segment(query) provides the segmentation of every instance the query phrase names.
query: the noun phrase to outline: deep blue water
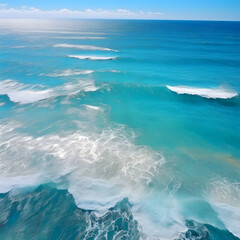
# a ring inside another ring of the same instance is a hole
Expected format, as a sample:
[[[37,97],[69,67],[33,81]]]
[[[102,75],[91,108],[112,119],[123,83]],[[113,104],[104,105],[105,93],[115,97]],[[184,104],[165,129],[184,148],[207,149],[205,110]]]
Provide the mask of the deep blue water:
[[[102,239],[231,240],[240,239],[240,61],[240,22],[107,20],[1,20],[0,22],[0,204],[0,239]]]

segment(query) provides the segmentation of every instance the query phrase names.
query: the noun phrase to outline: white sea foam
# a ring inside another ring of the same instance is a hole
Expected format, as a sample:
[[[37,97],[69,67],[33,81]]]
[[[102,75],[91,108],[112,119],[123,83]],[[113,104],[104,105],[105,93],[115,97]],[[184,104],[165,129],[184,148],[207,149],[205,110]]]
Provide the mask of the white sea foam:
[[[212,206],[216,212],[217,212],[220,219],[231,233],[235,235],[236,237],[240,238],[240,230],[239,226],[240,220],[240,183],[234,182],[236,183],[233,183],[226,179],[220,179],[222,180],[217,180],[212,182],[209,185],[209,201]]]
[[[82,60],[88,59],[91,60],[114,60],[117,58],[115,57],[110,57],[98,56],[94,56],[78,55],[68,55],[68,57],[73,58],[79,59]]]
[[[101,110],[101,108],[96,106],[89,105],[85,105],[86,108],[94,110]]]
[[[6,193],[13,189],[23,188],[28,187],[38,186],[40,181],[39,176],[38,174],[34,174],[32,175],[28,175],[14,176],[0,177],[0,192],[2,193]]]
[[[62,71],[56,70],[54,72],[47,74],[41,73],[43,74],[39,74],[39,76],[43,76],[56,77],[65,77],[70,76],[85,75],[90,74],[94,72],[93,70],[85,70],[71,69],[67,69]],[[97,72],[105,72],[120,73],[120,71],[118,70],[101,70],[99,71],[94,71]]]
[[[146,147],[134,144],[134,134],[129,134],[124,127],[120,125],[100,131],[90,122],[79,122],[80,129],[71,133],[62,135],[58,134],[51,134],[38,137],[34,137],[28,134],[20,133],[16,128],[22,125],[15,123],[10,123],[6,125],[0,125],[2,140],[0,146],[0,174],[4,182],[0,182],[0,190],[8,191],[13,188],[29,186],[49,182],[54,182],[62,188],[66,188],[73,196],[78,207],[85,209],[89,209],[94,210],[97,215],[102,215],[109,209],[124,198],[128,197],[133,206],[132,212],[134,217],[138,222],[142,232],[147,235],[146,239],[172,239],[182,232],[186,231],[185,223],[183,218],[180,213],[180,208],[175,200],[173,196],[157,195],[151,194],[148,187],[155,176],[161,174],[161,170],[165,159],[158,153]],[[86,105],[86,113],[91,114],[96,111],[95,106]],[[18,184],[13,183],[19,179]],[[72,111],[76,113],[77,109]]]
[[[137,221],[144,234],[146,232],[146,239],[155,240],[159,240],[159,239],[163,240],[178,239],[179,233],[188,231],[185,225],[185,220],[181,213],[181,208],[173,197],[159,194],[158,196],[148,196],[148,198],[142,198],[140,202],[136,201],[133,206],[132,211],[134,217]]]
[[[113,129],[107,129],[97,133],[90,124],[87,132],[80,130],[63,136],[57,135],[47,135],[35,138],[29,135],[16,132],[15,127],[22,126],[15,123],[0,126],[2,139],[0,146],[0,174],[3,179],[39,174],[42,182],[53,181],[59,181],[57,179],[64,175],[68,183],[68,189],[73,195],[79,207],[87,209],[102,211],[114,206],[117,202],[134,190],[135,193],[142,190],[151,182],[152,178],[157,172],[164,160],[159,154],[143,146],[138,146],[134,144],[134,135],[127,136],[121,127]],[[8,181],[4,181],[4,185],[0,180],[0,188],[9,189],[13,186],[11,181],[9,186],[7,185]]]
[[[123,198],[128,197],[133,206],[132,212],[139,225],[143,232],[147,234],[147,239],[171,239],[186,230],[184,220],[181,216],[179,207],[173,196],[170,198],[160,194],[155,195],[151,193],[149,186],[154,178],[162,175],[164,159],[159,153],[152,150],[145,146],[135,144],[135,135],[122,125],[115,125],[112,128],[109,124],[103,129],[96,126],[94,118],[100,113],[102,117],[103,111],[100,112],[96,106],[88,105],[63,112],[72,116],[75,114],[82,114],[78,121],[74,121],[80,126],[76,130],[65,133],[61,132],[35,137],[17,129],[23,129],[22,124],[14,122],[4,125],[0,125],[1,139],[0,148],[0,190],[5,191],[15,188],[30,186],[50,182],[54,182],[61,188],[66,188],[73,196],[78,207],[85,209],[90,209],[101,215]],[[80,120],[84,115],[86,119]]]
[[[4,102],[0,102],[0,106],[4,106],[6,104]]]
[[[19,103],[22,104],[26,104],[36,102],[45,99],[62,95],[69,94],[73,94],[82,91],[88,92],[89,91],[96,91],[98,88],[94,85],[95,84],[91,81],[86,82],[80,81],[73,83],[69,83],[58,87],[52,88],[47,88],[43,86],[37,85],[24,84],[10,79],[7,80],[1,81],[0,82],[0,95],[8,95],[9,99],[13,102]]]
[[[238,94],[236,91],[232,90],[225,89],[221,87],[217,88],[200,88],[184,86],[171,86],[167,85],[166,87],[170,90],[179,94],[200,95],[199,96],[207,98],[214,98],[214,99],[218,98],[223,99],[227,99],[232,98],[238,96]]]
[[[94,50],[107,51],[111,51],[118,52],[117,50],[109,49],[111,48],[100,47],[89,45],[84,45],[68,44],[55,44],[54,47],[59,48],[75,48],[83,50]]]
[[[9,79],[0,82],[0,95],[8,95],[11,101],[16,102],[18,102],[24,104],[35,102],[53,96],[53,90],[51,89],[47,89],[43,90],[39,89],[38,90],[34,90],[31,85],[26,85]]]
[[[61,77],[74,76],[81,75],[90,74],[94,72],[93,70],[86,70],[70,69],[65,69],[67,70],[59,71],[54,71],[53,73],[47,74],[40,74],[41,76],[43,75],[51,77]]]

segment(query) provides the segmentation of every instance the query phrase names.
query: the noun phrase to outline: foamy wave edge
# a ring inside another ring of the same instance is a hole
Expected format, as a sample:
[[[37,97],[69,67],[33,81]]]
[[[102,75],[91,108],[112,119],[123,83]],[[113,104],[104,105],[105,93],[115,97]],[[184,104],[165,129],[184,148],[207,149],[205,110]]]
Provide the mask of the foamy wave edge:
[[[111,57],[95,56],[79,55],[68,55],[68,57],[77,59],[84,60],[88,59],[89,60],[114,60],[117,58],[115,57]]]
[[[170,90],[179,94],[197,95],[205,98],[220,99],[229,99],[238,96],[238,94],[236,91],[232,90],[225,89],[221,87],[217,88],[200,88],[184,86],[174,86],[166,85],[166,87]]]
[[[240,238],[239,220],[240,218],[240,182],[232,182],[227,179],[216,179],[209,183],[208,188],[209,189],[208,196],[208,200],[211,205],[216,212],[217,212],[220,219],[231,233],[237,237]]]
[[[55,97],[68,94],[74,94],[81,91],[86,92],[97,91],[99,88],[94,85],[94,82],[91,81],[87,82],[80,81],[73,83],[64,84],[64,85],[52,88],[46,88],[45,86],[25,84],[19,82],[14,80],[8,79],[7,80],[1,81],[0,82],[0,95],[7,95],[12,102],[23,104],[27,104],[36,102],[53,97]]]

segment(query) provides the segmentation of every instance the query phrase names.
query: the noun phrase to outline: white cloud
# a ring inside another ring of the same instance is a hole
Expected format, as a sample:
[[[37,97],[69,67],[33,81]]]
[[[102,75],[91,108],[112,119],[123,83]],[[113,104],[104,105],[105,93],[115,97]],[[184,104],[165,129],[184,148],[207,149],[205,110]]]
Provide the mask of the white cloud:
[[[0,3],[0,8],[3,8],[7,6],[8,5],[4,3]]]
[[[57,10],[43,10],[33,7],[22,6],[21,8],[11,8],[6,4],[0,4],[0,17],[3,18],[98,18],[121,19],[161,19],[163,14],[162,12],[138,11],[132,11],[125,9],[95,9],[97,10],[90,9],[82,10],[84,11],[78,10],[71,10],[66,8]]]
[[[43,10],[33,7],[22,6],[21,8],[11,8],[6,4],[0,4],[0,18],[107,18],[114,19],[118,18],[123,19],[160,19],[164,13],[158,12],[131,11],[126,9],[95,9],[97,10],[90,9],[82,10],[84,11],[78,10],[72,10],[65,8],[57,10]]]

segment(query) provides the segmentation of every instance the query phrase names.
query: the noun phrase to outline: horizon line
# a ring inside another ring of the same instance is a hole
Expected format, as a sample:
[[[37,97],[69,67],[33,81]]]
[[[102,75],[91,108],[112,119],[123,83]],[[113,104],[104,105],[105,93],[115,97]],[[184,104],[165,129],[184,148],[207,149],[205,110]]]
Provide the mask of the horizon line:
[[[155,19],[145,18],[147,19],[139,18],[100,18],[76,18],[78,17],[72,18],[66,18],[50,17],[46,18],[38,17],[16,17],[18,18],[12,17],[1,17],[0,15],[0,20],[4,19],[6,20],[17,19],[15,20],[24,19],[45,20],[109,20],[114,21],[112,20],[131,21],[135,21],[133,20],[142,21],[196,21],[215,22],[240,22],[240,20],[230,20],[208,19]]]

